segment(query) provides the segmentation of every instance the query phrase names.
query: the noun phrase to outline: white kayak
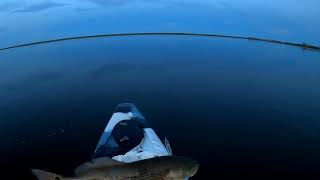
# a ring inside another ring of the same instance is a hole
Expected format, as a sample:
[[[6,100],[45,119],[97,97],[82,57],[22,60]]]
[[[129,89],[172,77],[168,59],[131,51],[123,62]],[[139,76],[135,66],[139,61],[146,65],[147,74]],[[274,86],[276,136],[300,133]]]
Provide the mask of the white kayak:
[[[98,143],[94,153],[94,158],[103,157],[107,156],[118,161],[127,163],[155,157],[160,156],[165,156],[172,155],[172,153],[169,142],[166,138],[164,145],[162,142],[146,120],[134,104],[128,103],[124,103],[118,105],[108,123]]]

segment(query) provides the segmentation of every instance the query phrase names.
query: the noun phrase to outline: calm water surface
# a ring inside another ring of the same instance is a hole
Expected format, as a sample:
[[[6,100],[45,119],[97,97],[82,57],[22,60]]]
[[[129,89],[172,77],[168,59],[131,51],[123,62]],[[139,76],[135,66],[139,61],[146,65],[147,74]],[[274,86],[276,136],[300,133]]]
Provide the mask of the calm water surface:
[[[163,139],[168,136],[175,154],[189,156],[199,160],[201,164],[199,172],[193,179],[202,179],[206,177],[222,179],[237,178],[271,178],[276,179],[297,177],[307,179],[319,177],[320,159],[320,93],[320,53],[316,51],[308,51],[299,48],[253,41],[185,36],[139,36],[133,37],[98,38],[59,42],[14,49],[0,52],[0,112],[1,168],[4,176],[33,178],[29,168],[39,168],[63,174],[70,175],[78,164],[89,159],[104,128],[116,105],[123,102],[134,102]]]

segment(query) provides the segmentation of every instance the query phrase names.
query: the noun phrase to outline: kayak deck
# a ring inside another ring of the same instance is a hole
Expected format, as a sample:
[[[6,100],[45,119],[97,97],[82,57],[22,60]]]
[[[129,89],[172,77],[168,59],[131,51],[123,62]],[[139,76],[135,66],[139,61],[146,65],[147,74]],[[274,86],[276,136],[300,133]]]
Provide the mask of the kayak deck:
[[[158,156],[164,156],[171,155],[171,149],[167,140],[166,141],[165,146],[154,131],[134,104],[130,103],[124,103],[118,105],[108,123],[96,147],[94,154],[94,158],[106,156],[122,162],[132,162],[155,157]],[[143,135],[140,142],[139,131]],[[126,145],[134,147],[129,149],[128,149]]]

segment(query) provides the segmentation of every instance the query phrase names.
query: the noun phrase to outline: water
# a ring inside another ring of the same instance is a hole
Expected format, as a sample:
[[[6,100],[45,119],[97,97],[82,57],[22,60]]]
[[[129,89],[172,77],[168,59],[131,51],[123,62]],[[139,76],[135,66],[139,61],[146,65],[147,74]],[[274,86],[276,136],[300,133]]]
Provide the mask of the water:
[[[174,153],[192,157],[200,161],[200,170],[193,179],[202,179],[206,177],[222,179],[235,178],[271,178],[275,179],[297,177],[308,179],[319,177],[320,153],[320,93],[320,52],[293,47],[253,41],[218,38],[183,36],[133,36],[131,37],[96,38],[44,44],[8,50],[0,52],[0,114],[1,166],[2,176],[33,178],[29,168],[39,168],[63,174],[70,175],[76,166],[89,159],[110,116],[118,103],[127,102],[135,103],[162,139],[166,136],[170,141]]]

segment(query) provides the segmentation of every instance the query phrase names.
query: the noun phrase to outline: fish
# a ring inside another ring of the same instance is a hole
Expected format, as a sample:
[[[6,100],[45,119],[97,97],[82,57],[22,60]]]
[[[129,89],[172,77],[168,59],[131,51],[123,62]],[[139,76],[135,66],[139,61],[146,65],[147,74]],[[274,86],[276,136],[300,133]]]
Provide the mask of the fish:
[[[93,159],[92,161],[83,163],[75,169],[75,176],[71,177],[65,177],[61,175],[45,171],[38,169],[31,169],[32,173],[40,180],[182,180],[194,176],[197,172],[199,167],[199,163],[191,158],[180,156],[171,156],[163,156],[151,158],[129,163],[125,163],[117,161],[108,157],[104,157]]]

